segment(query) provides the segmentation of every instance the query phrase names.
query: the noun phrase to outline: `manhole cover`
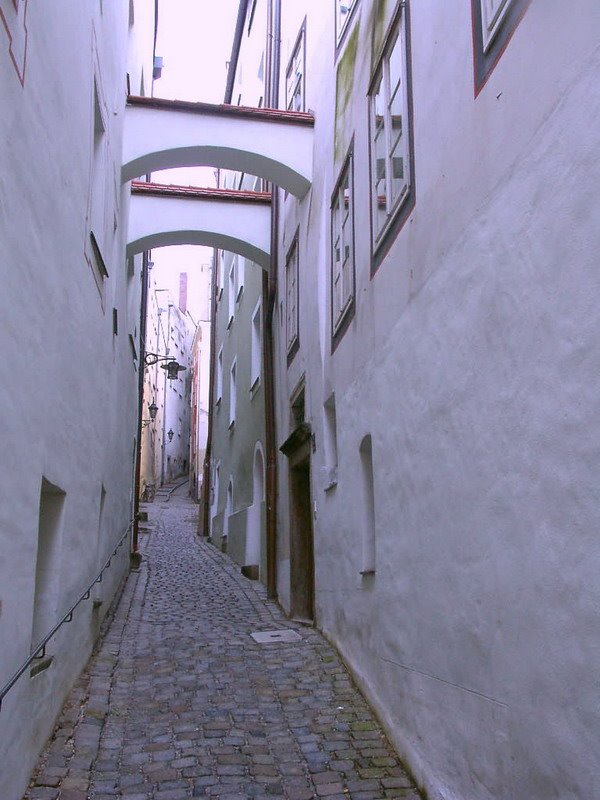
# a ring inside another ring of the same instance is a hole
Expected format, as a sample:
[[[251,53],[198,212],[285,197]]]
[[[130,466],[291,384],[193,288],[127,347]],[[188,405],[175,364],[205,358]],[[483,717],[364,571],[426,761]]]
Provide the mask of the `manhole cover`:
[[[257,643],[275,643],[282,642],[286,643],[301,640],[301,636],[291,629],[282,629],[284,630],[262,631],[253,632],[250,634]]]

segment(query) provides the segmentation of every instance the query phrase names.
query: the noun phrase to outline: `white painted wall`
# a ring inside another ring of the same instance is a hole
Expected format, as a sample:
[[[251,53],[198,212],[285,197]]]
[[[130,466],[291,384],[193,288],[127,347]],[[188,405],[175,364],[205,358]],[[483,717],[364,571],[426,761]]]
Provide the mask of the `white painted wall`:
[[[0,462],[0,685],[4,683],[30,653],[34,607],[41,480],[64,491],[60,536],[50,562],[54,577],[51,604],[57,620],[93,579],[130,521],[136,411],[137,368],[129,338],[140,334],[134,308],[139,304],[138,281],[128,282],[124,252],[127,197],[120,184],[121,142],[127,70],[139,81],[142,64],[150,68],[153,38],[143,38],[153,27],[153,3],[135,2],[140,37],[129,28],[127,3],[76,2],[61,1],[48,5],[25,1],[27,44],[23,86],[12,59],[6,27],[0,23],[0,214],[0,262],[2,269],[0,300],[0,344],[8,367],[0,388],[3,457]],[[0,796],[6,800],[20,799],[36,757],[52,728],[65,696],[89,656],[98,627],[127,569],[129,545],[127,541],[99,587],[100,611],[93,613],[91,601],[84,602],[48,646],[53,665],[32,679],[26,672],[5,699],[0,714]],[[91,200],[89,192],[92,169],[94,69],[102,88],[106,176],[104,210],[107,233],[102,249],[108,274],[100,293],[88,262]],[[14,6],[11,0],[2,0],[0,7],[10,27]],[[128,64],[128,44],[137,39],[139,60],[133,51]],[[113,335],[113,308],[117,309],[119,330]],[[105,503],[100,517],[102,489]]]
[[[303,202],[283,198],[279,259],[279,301],[283,301],[285,252],[300,225],[300,349],[289,369],[285,361],[285,328],[278,327],[278,441],[290,431],[289,396],[305,374],[307,415],[316,433],[314,477],[317,623],[338,644],[416,776],[432,798],[588,798],[598,793],[600,720],[596,709],[598,525],[597,479],[598,427],[598,228],[593,217],[600,174],[597,165],[600,61],[597,46],[600,12],[592,0],[580,0],[566,13],[563,3],[531,3],[483,91],[474,99],[470,4],[411,3],[416,206],[373,279],[369,278],[370,246],[366,97],[370,78],[374,4],[363,0],[357,7],[358,44],[348,107],[335,128],[336,83],[333,3],[284,4],[282,69],[302,19],[307,15],[307,107],[316,111],[313,190]],[[337,350],[331,355],[329,307],[330,196],[352,134],[355,138],[356,232],[356,316]],[[373,576],[360,576],[362,522],[360,442],[367,433],[372,436],[377,568]],[[287,463],[280,457],[278,584],[280,599],[289,608]],[[330,473],[324,446],[323,403],[335,392],[338,446],[338,484],[324,492]],[[396,4],[383,4],[388,19]]]

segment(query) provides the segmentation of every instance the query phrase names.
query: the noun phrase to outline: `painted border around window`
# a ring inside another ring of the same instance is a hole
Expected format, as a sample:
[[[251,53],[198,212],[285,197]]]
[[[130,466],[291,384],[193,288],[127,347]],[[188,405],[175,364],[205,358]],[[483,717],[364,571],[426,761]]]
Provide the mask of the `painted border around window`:
[[[355,233],[354,152],[354,135],[340,169],[338,178],[331,196],[330,209],[330,304],[331,330],[331,353],[333,354],[346,332],[355,314],[356,292],[355,248],[356,238]],[[334,274],[333,270],[334,260],[333,249],[334,245],[333,210],[339,189],[347,169],[349,170],[351,183],[352,221],[352,273],[353,287],[352,298],[340,318],[337,328],[335,328],[333,290],[334,292]]]
[[[286,337],[287,359],[287,366],[289,367],[299,349],[299,321],[299,281],[300,272],[299,259],[299,228],[298,226],[286,255],[285,264],[285,323]],[[293,340],[288,342],[288,329],[287,325],[288,311],[288,286],[287,282],[288,270],[288,266],[290,259],[293,255],[296,251],[296,262],[297,266],[296,279],[296,334]]]
[[[370,209],[371,251],[371,278],[373,278],[414,208],[416,203],[416,185],[414,139],[414,118],[412,84],[410,7],[409,0],[401,0],[393,15],[376,61],[367,95],[369,120],[369,187]],[[375,244],[375,234],[373,222],[373,169],[371,105],[371,94],[379,76],[383,61],[392,40],[401,23],[404,24],[408,121],[410,182],[409,189],[402,201],[394,211],[381,240]]]
[[[530,4],[532,0],[514,0],[502,20],[486,52],[484,48],[482,26],[481,0],[471,0],[472,14],[473,57],[474,77],[474,93],[475,99],[485,85],[507,47],[514,33]]]
[[[301,81],[302,87],[302,108],[299,110],[303,112],[306,110],[306,21],[306,15],[299,29],[299,31],[286,68],[285,77],[285,104],[286,110],[295,110],[288,108],[288,82],[296,52],[302,47],[302,77]]]
[[[343,25],[339,31],[337,29],[338,10],[339,0],[333,0],[334,4],[334,20],[335,42],[335,56],[336,60],[341,53],[349,34],[349,32],[353,25],[353,22],[357,15],[357,9],[360,3],[360,0],[354,0],[352,7]]]

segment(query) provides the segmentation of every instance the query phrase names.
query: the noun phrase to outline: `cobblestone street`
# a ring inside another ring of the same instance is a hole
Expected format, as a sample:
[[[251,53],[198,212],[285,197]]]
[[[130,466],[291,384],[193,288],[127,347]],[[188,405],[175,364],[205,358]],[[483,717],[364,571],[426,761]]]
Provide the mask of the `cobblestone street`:
[[[316,630],[287,620],[276,604],[267,600],[262,587],[245,579],[231,560],[195,535],[198,508],[183,495],[185,485],[169,499],[160,494],[149,508],[148,532],[141,535],[143,558],[140,570],[131,573],[114,618],[97,651],[69,697],[53,737],[40,760],[26,800],[148,800],[182,800],[190,797],[307,799],[315,797],[366,799],[399,797],[418,800],[417,793],[335,651]],[[249,635],[253,632],[292,629],[301,637],[294,641],[259,644]]]

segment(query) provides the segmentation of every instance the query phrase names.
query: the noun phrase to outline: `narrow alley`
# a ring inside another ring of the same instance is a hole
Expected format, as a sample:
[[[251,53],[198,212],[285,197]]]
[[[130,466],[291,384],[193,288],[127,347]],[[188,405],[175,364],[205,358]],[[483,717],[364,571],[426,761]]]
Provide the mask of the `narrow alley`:
[[[187,499],[187,481],[170,495],[162,490],[149,509],[148,531],[141,535],[143,559],[139,570],[131,572],[115,614],[89,664],[69,696],[51,741],[41,758],[24,800],[183,800],[190,797],[253,798],[287,798],[298,800],[320,797],[371,800],[396,797],[417,800],[419,796],[336,653],[317,630],[289,621],[274,602],[267,601],[263,586],[245,579],[230,559],[197,535],[197,506]],[[254,632],[287,631],[292,641],[257,643],[252,636]]]

